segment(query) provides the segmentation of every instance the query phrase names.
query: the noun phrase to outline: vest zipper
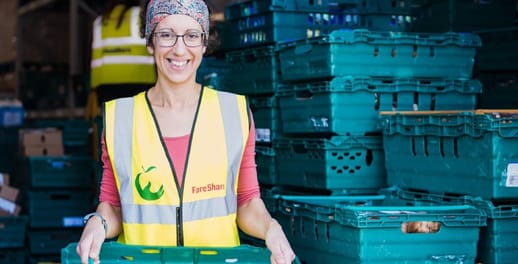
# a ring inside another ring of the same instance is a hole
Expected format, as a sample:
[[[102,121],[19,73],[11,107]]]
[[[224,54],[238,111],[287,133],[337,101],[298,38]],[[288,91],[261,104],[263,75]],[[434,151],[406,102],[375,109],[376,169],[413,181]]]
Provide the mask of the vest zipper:
[[[176,219],[177,237],[177,246],[183,246],[184,244],[183,232],[182,225],[182,208],[180,207],[176,207]]]

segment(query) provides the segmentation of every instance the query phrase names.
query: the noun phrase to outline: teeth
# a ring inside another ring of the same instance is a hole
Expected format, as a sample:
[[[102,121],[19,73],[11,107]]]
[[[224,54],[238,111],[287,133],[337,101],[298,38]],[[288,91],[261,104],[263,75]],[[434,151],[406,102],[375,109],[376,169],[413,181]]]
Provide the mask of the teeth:
[[[180,61],[182,62],[178,61],[171,61],[171,62],[174,66],[178,66],[179,67],[183,66],[187,64],[187,61]]]

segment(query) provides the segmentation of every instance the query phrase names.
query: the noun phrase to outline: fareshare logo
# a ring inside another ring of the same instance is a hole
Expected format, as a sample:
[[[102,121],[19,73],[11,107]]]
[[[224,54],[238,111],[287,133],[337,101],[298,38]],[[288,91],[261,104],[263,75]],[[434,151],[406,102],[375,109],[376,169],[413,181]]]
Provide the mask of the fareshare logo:
[[[223,190],[225,189],[225,185],[223,184],[218,184],[210,183],[204,186],[193,186],[192,189],[192,193],[195,194],[209,192]]]
[[[156,168],[155,166],[151,166],[145,169],[142,165],[142,171],[140,172],[136,175],[134,184],[137,191],[140,197],[145,200],[150,201],[158,200],[159,199],[163,196],[164,192],[164,187],[162,184],[158,189],[158,191],[154,192],[151,191],[151,181],[148,181],[148,182],[143,189],[140,183],[140,179],[141,175],[146,174],[148,174]]]

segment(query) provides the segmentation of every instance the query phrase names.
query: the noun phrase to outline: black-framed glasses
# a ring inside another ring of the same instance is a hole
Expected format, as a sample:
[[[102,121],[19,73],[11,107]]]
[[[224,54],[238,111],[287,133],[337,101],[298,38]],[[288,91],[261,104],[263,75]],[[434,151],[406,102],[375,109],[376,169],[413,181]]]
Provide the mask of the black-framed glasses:
[[[173,47],[177,42],[178,38],[182,37],[184,44],[188,47],[198,47],[204,44],[205,38],[206,33],[195,30],[190,30],[181,35],[174,32],[170,30],[164,30],[153,33],[157,41],[157,45],[161,47]]]

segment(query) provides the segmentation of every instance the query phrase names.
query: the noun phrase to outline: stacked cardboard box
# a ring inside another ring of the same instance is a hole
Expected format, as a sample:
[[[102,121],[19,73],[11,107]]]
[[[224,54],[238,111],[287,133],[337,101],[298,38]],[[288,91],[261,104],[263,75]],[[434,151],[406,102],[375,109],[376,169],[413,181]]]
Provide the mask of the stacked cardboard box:
[[[19,136],[20,140],[20,151],[24,157],[38,156],[60,156],[64,155],[64,149],[63,144],[62,133],[60,130],[53,128],[42,128],[40,129],[22,129]]]

